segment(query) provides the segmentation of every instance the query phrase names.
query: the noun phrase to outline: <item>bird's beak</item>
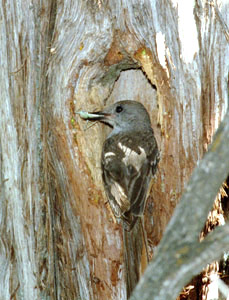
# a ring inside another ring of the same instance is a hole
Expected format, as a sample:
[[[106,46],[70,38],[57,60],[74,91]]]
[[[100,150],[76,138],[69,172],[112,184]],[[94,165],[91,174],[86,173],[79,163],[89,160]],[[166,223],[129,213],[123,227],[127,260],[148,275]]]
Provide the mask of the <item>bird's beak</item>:
[[[97,112],[89,113],[89,117],[88,120],[93,121],[99,121],[108,125],[112,127],[114,126],[114,121],[115,115],[107,112],[105,111],[99,111]]]
[[[101,121],[108,119],[110,119],[108,118],[112,115],[111,114],[103,112],[104,111],[100,111],[96,112],[92,112],[88,113],[88,120]]]
[[[81,118],[85,120],[91,120],[93,121],[100,120],[106,117],[107,114],[106,114],[102,112],[89,112],[83,111],[79,111],[75,113],[79,115],[80,115]]]
[[[82,119],[92,121],[99,121],[104,123],[113,127],[114,123],[114,121],[115,115],[107,112],[106,111],[90,112],[82,111],[78,111],[80,112],[76,112],[76,114],[79,114]]]

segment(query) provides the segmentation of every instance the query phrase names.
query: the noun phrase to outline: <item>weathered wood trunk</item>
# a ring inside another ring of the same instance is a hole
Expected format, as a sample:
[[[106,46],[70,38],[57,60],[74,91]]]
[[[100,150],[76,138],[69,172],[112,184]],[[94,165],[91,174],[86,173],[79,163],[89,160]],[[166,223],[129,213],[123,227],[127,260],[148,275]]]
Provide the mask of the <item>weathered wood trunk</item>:
[[[146,208],[145,217],[151,257],[161,237],[194,167],[203,155],[227,109],[228,103],[228,81],[229,51],[225,31],[229,16],[229,4],[223,1],[219,9],[205,1],[122,0],[112,1],[95,0],[87,1],[24,1],[2,0],[0,8],[0,88],[1,92],[0,105],[0,201],[0,267],[0,299],[126,299],[126,286],[123,262],[122,227],[114,223],[107,205],[101,178],[100,163],[101,147],[107,131],[99,124],[85,131],[85,125],[74,113],[80,109],[91,110],[119,100],[130,99],[142,102],[148,110],[161,152],[161,159],[158,172],[151,191]]]

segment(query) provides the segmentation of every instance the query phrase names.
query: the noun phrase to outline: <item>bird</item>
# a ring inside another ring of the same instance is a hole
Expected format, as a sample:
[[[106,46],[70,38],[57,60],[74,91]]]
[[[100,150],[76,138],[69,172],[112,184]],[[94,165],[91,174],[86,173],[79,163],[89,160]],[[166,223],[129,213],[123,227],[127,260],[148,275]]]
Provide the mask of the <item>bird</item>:
[[[102,176],[105,192],[112,211],[117,220],[121,220],[123,227],[123,238],[126,249],[125,257],[126,263],[128,287],[127,292],[128,298],[139,279],[137,266],[140,262],[140,258],[139,253],[134,253],[134,248],[139,242],[139,228],[135,233],[135,237],[130,235],[136,225],[137,221],[142,218],[144,211],[151,181],[156,172],[159,159],[159,152],[157,142],[151,124],[149,115],[145,107],[139,102],[132,100],[122,100],[106,107],[100,111],[88,113],[84,118],[93,121],[98,121],[111,127],[111,131],[106,138],[102,147],[101,162]]]

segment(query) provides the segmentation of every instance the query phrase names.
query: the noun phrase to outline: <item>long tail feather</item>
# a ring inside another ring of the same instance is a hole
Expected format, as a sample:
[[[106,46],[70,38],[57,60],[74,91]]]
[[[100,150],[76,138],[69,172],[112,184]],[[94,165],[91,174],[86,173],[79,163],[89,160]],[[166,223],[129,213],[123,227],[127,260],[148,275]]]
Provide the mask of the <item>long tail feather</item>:
[[[139,281],[140,277],[147,265],[147,254],[144,240],[143,233],[141,218],[140,217],[131,231],[125,230],[123,225],[123,232],[124,254],[124,260],[126,275],[127,295],[127,299],[129,298],[132,292]]]

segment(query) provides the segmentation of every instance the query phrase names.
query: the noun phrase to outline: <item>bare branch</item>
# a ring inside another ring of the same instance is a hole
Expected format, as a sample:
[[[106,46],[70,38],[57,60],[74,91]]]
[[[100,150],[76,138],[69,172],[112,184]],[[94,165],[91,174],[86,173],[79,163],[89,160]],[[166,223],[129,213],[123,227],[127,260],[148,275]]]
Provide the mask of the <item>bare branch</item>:
[[[229,111],[215,134],[213,142],[209,148],[203,159],[194,171],[190,181],[172,218],[158,247],[154,260],[149,266],[130,299],[146,299],[153,298],[154,300],[175,299],[182,287],[208,263],[219,258],[223,252],[229,250],[229,239],[228,234],[229,230],[229,226],[220,227],[208,236],[203,242],[199,243],[199,234],[205,222],[207,215],[211,208],[215,197],[222,183],[228,174],[229,170]]]

